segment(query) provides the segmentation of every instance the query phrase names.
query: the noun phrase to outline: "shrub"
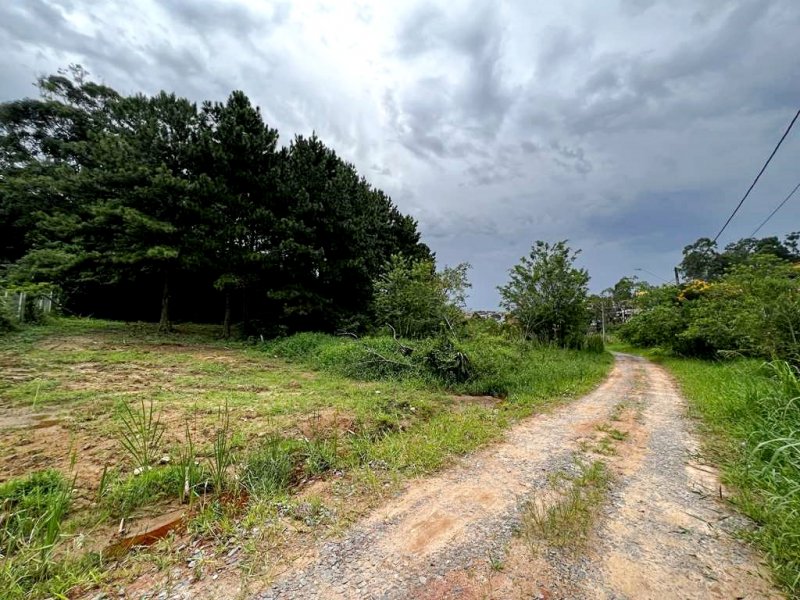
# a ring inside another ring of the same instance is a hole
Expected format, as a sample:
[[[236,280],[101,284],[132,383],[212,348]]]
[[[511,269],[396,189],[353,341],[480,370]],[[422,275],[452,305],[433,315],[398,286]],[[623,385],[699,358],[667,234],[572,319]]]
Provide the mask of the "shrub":
[[[586,341],[585,346],[586,350],[590,352],[600,354],[605,352],[605,346],[602,335],[593,334],[586,337]]]
[[[376,323],[380,326],[391,325],[396,333],[404,337],[419,338],[434,335],[445,322],[451,325],[463,319],[462,309],[465,300],[466,290],[470,285],[467,279],[467,270],[471,267],[466,263],[436,273],[434,260],[410,260],[398,255],[393,255],[386,267],[386,271],[374,283],[374,298],[373,307],[376,317]]]
[[[267,342],[264,347],[267,352],[284,358],[298,360],[305,360],[314,359],[319,353],[323,347],[331,345],[335,339],[330,335],[321,333],[307,332],[294,334],[288,337],[280,338]]]
[[[425,367],[432,375],[447,384],[465,383],[474,377],[475,371],[469,358],[465,352],[454,344],[452,340],[441,336],[430,349],[424,354]]]
[[[652,289],[638,299],[640,312],[620,328],[619,335],[626,341],[638,346],[657,346],[685,356],[715,357],[722,353],[732,353],[769,359],[780,358],[800,363],[800,289],[798,285],[800,274],[797,267],[771,256],[754,255],[746,262],[735,266],[714,282],[693,281],[681,287],[667,286]]]

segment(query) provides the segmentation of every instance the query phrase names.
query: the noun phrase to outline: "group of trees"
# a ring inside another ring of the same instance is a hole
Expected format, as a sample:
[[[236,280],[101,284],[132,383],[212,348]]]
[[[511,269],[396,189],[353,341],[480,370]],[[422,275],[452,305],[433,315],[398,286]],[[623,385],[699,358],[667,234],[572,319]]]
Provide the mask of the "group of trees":
[[[701,238],[692,244],[685,247],[683,251],[683,259],[679,267],[679,271],[685,280],[715,281],[721,278],[734,267],[745,263],[755,256],[772,256],[782,261],[796,262],[800,261],[800,231],[788,234],[783,241],[774,236],[763,238],[744,238],[729,244],[720,252],[715,241],[708,238]]]
[[[619,329],[623,338],[637,345],[662,347],[684,355],[714,357],[727,353],[732,354],[787,359],[800,363],[800,255],[797,248],[798,234],[791,234],[781,243],[777,238],[745,239],[728,245],[723,253],[717,253],[711,241],[702,239],[684,250],[684,259],[680,268],[689,281],[681,285],[666,285],[643,290],[636,297],[637,314]]]
[[[393,255],[432,264],[433,254],[421,241],[415,220],[400,213],[387,195],[370,184],[315,136],[294,138],[286,147],[278,147],[278,132],[265,123],[259,111],[242,92],[233,92],[226,102],[196,104],[172,94],[126,96],[90,80],[80,66],[39,80],[41,97],[0,104],[0,259],[6,286],[55,288],[65,310],[123,319],[155,317],[160,302],[160,325],[167,330],[173,317],[223,322],[227,334],[234,319],[260,331],[359,327],[370,320],[375,282]]]
[[[399,336],[421,337],[458,326],[462,318],[468,284],[466,263],[437,272],[432,252],[421,241],[415,220],[399,212],[387,195],[373,187],[315,136],[294,138],[286,147],[278,147],[278,131],[268,126],[244,93],[234,91],[226,101],[196,104],[170,93],[128,96],[90,80],[82,68],[76,67],[39,79],[40,96],[0,104],[0,276],[4,288],[56,296],[63,311],[111,318],[152,320],[159,314],[161,329],[169,329],[172,318],[222,322],[225,336],[238,321],[251,331],[270,333],[301,330],[354,330],[389,324]],[[511,272],[511,281],[499,290],[511,320],[528,339],[573,346],[582,344],[590,318],[587,301],[588,272],[573,265],[577,255],[565,243],[538,242]]]
[[[551,244],[537,240],[528,255],[521,258],[519,263],[510,270],[510,282],[498,288],[507,314],[506,324],[519,331],[524,339],[562,346],[582,347],[589,327],[590,314],[588,300],[588,272],[574,264],[580,251],[572,251],[565,240]],[[386,271],[375,281],[375,312],[378,323],[390,325],[396,334],[405,337],[427,337],[441,330],[452,331],[463,322],[463,311],[467,289],[471,286],[466,276],[470,265],[465,263],[437,272],[431,260],[409,260],[396,255],[390,262]]]

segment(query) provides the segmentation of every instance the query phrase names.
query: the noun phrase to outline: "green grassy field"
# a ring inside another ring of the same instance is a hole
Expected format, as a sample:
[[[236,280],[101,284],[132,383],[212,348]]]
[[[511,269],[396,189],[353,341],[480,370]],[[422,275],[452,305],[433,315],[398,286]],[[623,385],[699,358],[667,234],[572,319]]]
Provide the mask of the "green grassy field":
[[[306,334],[264,344],[222,341],[213,327],[182,325],[175,334],[159,335],[151,325],[64,319],[0,337],[0,494],[4,515],[0,541],[5,558],[0,566],[0,584],[10,598],[57,596],[78,587],[123,585],[147,572],[163,570],[183,559],[180,548],[197,539],[209,547],[208,571],[233,547],[242,547],[241,568],[252,577],[267,572],[312,538],[336,533],[394,492],[405,479],[430,473],[501,435],[502,431],[520,418],[586,392],[603,378],[611,365],[610,355],[532,347],[496,337],[463,342],[472,359],[470,380],[457,382],[434,377],[423,369],[389,368],[375,363],[365,344],[386,356],[398,347],[392,338],[352,339]],[[130,554],[107,572],[108,550],[119,538],[119,526],[131,532],[177,510],[188,514],[187,524],[148,550]],[[416,342],[419,355],[438,347],[431,342]]]

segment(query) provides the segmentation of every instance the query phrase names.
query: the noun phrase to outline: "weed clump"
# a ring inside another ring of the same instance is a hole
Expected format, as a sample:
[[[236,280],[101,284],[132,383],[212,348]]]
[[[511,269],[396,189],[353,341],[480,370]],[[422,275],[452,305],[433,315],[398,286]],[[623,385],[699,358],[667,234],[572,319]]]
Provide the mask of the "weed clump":
[[[137,468],[143,470],[148,469],[158,459],[159,446],[166,427],[160,422],[160,416],[155,414],[153,402],[147,408],[142,398],[140,410],[133,410],[128,403],[122,403],[118,433],[119,441]]]
[[[611,480],[611,476],[605,464],[599,460],[589,463],[577,462],[577,474],[560,473],[554,482],[555,501],[551,503],[531,502],[523,515],[522,530],[528,542],[533,545],[539,544],[543,541],[560,548],[579,549],[587,542],[591,527],[606,497]]]
[[[71,486],[57,470],[47,470],[33,473],[25,478],[12,480],[0,485],[0,547],[4,556],[9,556],[26,546],[39,545],[43,548],[51,548],[58,538],[61,523],[69,508],[71,500]]]
[[[302,445],[296,441],[283,439],[277,436],[271,436],[266,440],[255,450],[248,455],[240,471],[240,480],[251,495],[275,495],[286,491],[294,482],[298,468],[301,462]]]
[[[25,478],[15,479],[0,485],[0,587],[5,598],[25,598],[35,589],[43,587],[49,592],[65,589],[69,585],[62,585],[70,576],[69,572],[53,560],[53,550],[60,536],[62,523],[70,507],[72,496],[72,486],[56,470],[47,470],[33,473]]]

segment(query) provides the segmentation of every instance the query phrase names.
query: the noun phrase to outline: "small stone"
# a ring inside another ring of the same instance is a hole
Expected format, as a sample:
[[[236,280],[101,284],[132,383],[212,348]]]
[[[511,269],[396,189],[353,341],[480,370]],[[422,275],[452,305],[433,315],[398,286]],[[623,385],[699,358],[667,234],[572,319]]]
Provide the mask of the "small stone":
[[[419,583],[423,585],[427,583],[427,578],[423,576],[422,575],[419,579]]]

